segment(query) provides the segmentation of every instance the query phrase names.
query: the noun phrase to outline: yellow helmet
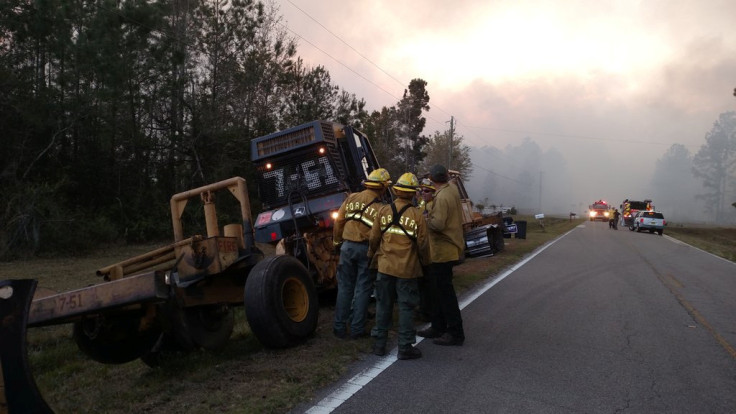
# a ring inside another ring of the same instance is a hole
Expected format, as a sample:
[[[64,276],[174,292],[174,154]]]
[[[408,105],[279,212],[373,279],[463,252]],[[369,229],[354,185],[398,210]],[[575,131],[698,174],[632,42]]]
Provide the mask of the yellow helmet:
[[[381,189],[391,185],[390,174],[385,168],[379,168],[372,171],[368,176],[366,180],[363,180],[363,185],[368,188]]]
[[[393,186],[393,190],[397,191],[410,193],[414,194],[419,186],[419,182],[416,176],[412,173],[404,173],[397,181]]]
[[[424,190],[428,190],[432,192],[436,191],[436,189],[429,178],[423,178],[420,183],[420,187]]]

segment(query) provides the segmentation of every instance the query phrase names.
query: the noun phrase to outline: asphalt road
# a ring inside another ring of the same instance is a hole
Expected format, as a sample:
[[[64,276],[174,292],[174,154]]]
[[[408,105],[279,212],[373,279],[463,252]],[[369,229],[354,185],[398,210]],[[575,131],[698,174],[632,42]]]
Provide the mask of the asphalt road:
[[[736,265],[666,237],[624,229],[609,230],[606,223],[587,223],[571,231],[510,273],[498,276],[491,286],[462,309],[467,342],[461,347],[440,347],[425,339],[418,344],[424,358],[408,361],[397,361],[394,354],[382,358],[371,355],[353,369],[344,381],[319,395],[315,406],[299,408],[314,413],[736,413]]]

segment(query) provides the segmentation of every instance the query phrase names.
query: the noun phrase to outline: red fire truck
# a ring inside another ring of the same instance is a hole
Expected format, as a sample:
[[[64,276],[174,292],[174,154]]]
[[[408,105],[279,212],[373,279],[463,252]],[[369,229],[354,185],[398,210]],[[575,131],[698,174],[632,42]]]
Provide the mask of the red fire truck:
[[[627,199],[620,205],[621,211],[621,216],[622,224],[626,227],[630,226],[632,222],[634,215],[639,211],[654,211],[655,207],[654,206],[651,199],[645,199],[641,201],[631,200]]]
[[[608,222],[609,212],[610,208],[607,202],[603,200],[597,200],[589,206],[589,221],[601,221]]]

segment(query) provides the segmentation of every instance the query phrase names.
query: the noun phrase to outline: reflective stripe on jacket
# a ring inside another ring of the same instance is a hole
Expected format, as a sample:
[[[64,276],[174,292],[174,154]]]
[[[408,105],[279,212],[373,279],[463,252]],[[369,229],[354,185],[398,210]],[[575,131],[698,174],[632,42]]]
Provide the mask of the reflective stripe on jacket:
[[[338,216],[335,220],[333,231],[333,240],[334,244],[338,244],[345,240],[357,242],[364,242],[368,241],[370,231],[379,208],[383,204],[380,200],[380,192],[373,189],[366,189],[358,193],[353,193],[348,196],[341,206],[338,212]],[[373,202],[378,198],[379,202]]]

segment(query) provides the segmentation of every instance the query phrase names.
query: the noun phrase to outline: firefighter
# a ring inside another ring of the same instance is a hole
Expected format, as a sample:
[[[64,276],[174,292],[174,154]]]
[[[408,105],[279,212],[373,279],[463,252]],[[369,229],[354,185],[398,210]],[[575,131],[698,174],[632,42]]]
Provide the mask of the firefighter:
[[[617,230],[618,221],[619,221],[621,215],[619,211],[615,207],[612,215],[613,227],[614,230]]]
[[[438,345],[449,346],[462,346],[465,339],[461,313],[452,280],[453,276],[453,267],[464,258],[464,239],[462,223],[462,210],[459,192],[455,184],[449,183],[449,172],[445,166],[439,164],[432,167],[430,171],[430,178],[436,190],[434,199],[427,220],[432,259],[427,276],[430,293],[432,313],[431,326],[418,332],[420,336],[427,338],[434,338],[433,343]]]
[[[368,255],[374,258],[378,271],[376,279],[376,319],[375,340],[373,348],[374,355],[385,356],[388,330],[392,323],[394,303],[398,304],[399,313],[398,322],[398,359],[416,359],[422,356],[421,351],[413,346],[416,341],[416,332],[413,320],[414,309],[419,304],[418,278],[422,277],[422,267],[430,263],[430,252],[425,220],[419,208],[413,206],[413,198],[420,184],[413,173],[404,173],[392,187],[397,199],[393,203],[381,207],[377,214],[370,235]]]
[[[434,195],[436,190],[432,183],[430,179],[425,178],[420,181],[420,184],[417,193],[419,199],[418,206],[422,212],[425,217],[427,217]]]
[[[390,175],[386,169],[378,168],[370,173],[362,183],[365,189],[358,193],[350,194],[342,204],[335,220],[333,232],[333,242],[340,255],[337,270],[337,281],[338,285],[333,328],[333,334],[339,338],[346,338],[348,334],[348,324],[350,338],[357,339],[368,335],[365,331],[366,319],[376,273],[369,268],[370,260],[367,255],[369,235],[379,208],[384,204],[382,200],[387,189],[391,184]]]

